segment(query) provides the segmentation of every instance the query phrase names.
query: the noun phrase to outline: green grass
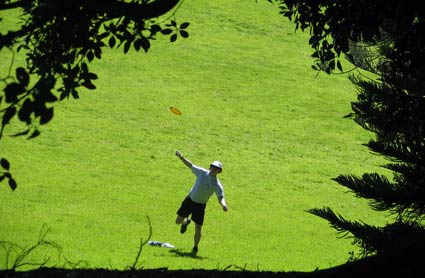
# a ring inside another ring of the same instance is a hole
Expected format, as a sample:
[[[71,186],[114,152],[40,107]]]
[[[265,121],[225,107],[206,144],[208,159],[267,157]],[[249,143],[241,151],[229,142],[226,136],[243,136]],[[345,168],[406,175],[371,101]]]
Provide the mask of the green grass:
[[[244,267],[249,270],[306,271],[333,266],[346,262],[350,251],[358,251],[349,240],[341,240],[326,221],[305,212],[309,208],[329,206],[348,218],[362,219],[372,224],[385,223],[384,217],[371,211],[364,200],[357,199],[330,179],[340,174],[379,171],[384,159],[371,154],[363,145],[373,136],[342,116],[350,113],[350,102],[356,98],[355,89],[344,75],[317,75],[310,68],[312,61],[307,34],[295,33],[294,26],[279,16],[277,8],[265,1],[198,1],[184,1],[177,15],[178,22],[190,21],[190,38],[171,44],[164,37],[155,42],[148,54],[106,50],[101,61],[94,62],[91,67],[99,76],[96,91],[83,91],[79,100],[65,101],[56,106],[54,121],[42,128],[42,136],[33,141],[5,136],[0,143],[1,155],[10,159],[19,187],[12,193],[3,182],[0,187],[1,216],[0,239],[27,246],[35,241],[43,224],[52,229],[47,238],[62,245],[64,256],[71,262],[83,261],[82,266],[121,269],[132,265],[137,254],[140,238],[146,239],[149,229],[146,215],[150,218],[153,230],[152,240],[166,241],[174,244],[179,252],[190,252],[192,245],[193,226],[182,236],[174,222],[176,210],[193,182],[193,176],[173,154],[178,149],[196,164],[207,167],[210,162],[217,159],[223,161],[224,169],[221,177],[230,211],[224,214],[213,196],[208,205],[205,225],[198,258],[180,256],[164,248],[144,247],[141,259],[143,268],[167,267],[171,269],[223,269],[230,265]],[[167,109],[174,105],[184,113],[177,117]],[[60,265],[65,263],[63,258],[51,262]],[[1,76],[6,68],[3,59]],[[12,126],[8,134],[18,127]]]

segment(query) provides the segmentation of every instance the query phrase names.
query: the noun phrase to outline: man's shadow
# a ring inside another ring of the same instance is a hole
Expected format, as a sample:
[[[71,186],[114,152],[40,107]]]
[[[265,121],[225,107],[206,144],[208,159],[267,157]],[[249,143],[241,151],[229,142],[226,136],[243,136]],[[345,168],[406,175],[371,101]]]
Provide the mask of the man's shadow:
[[[180,249],[171,249],[170,252],[171,253],[175,255],[180,257],[184,257],[196,259],[201,259],[199,260],[207,259],[204,257],[198,256],[196,252],[187,252],[183,251]]]

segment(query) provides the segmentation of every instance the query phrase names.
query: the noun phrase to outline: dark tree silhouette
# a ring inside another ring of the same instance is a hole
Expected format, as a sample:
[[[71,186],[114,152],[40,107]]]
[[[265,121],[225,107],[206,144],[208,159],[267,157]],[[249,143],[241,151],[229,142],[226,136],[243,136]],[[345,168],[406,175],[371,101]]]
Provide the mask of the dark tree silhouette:
[[[0,86],[3,90],[0,96],[0,115],[2,120],[0,128],[0,140],[7,125],[16,117],[26,127],[14,136],[25,136],[30,139],[40,135],[39,126],[50,122],[54,115],[54,103],[71,97],[78,98],[80,86],[93,91],[96,87],[93,82],[98,78],[96,74],[90,71],[89,64],[95,60],[102,58],[102,48],[122,48],[126,54],[130,49],[149,51],[152,42],[158,34],[169,35],[172,43],[179,36],[185,38],[190,36],[185,29],[190,25],[186,22],[178,25],[174,18],[167,18],[164,23],[160,17],[177,9],[180,0],[131,0],[127,1],[113,0],[0,0],[0,11],[18,11],[6,15],[11,16],[18,14],[20,25],[16,28],[0,34],[0,52],[9,49],[12,53],[21,52],[26,58],[25,66],[15,66],[12,54],[9,74],[0,77]],[[9,171],[10,165],[7,159],[1,158],[0,181],[7,179],[12,190],[18,186]]]
[[[297,29],[310,31],[310,44],[313,49],[316,63],[312,68],[330,73],[343,70],[341,60],[344,56],[357,68],[374,73],[377,77],[373,80],[352,71],[350,78],[359,90],[357,100],[352,103],[351,117],[364,128],[375,133],[375,138],[366,144],[373,152],[381,154],[388,158],[389,163],[383,166],[392,171],[393,177],[388,177],[375,173],[366,173],[360,177],[352,175],[341,175],[334,180],[348,188],[358,197],[369,199],[372,210],[385,211],[395,216],[391,222],[382,227],[371,226],[361,221],[350,221],[337,214],[330,207],[311,209],[310,212],[329,221],[332,226],[342,233],[348,233],[363,250],[363,256],[374,254],[387,254],[421,246],[423,248],[425,240],[425,230],[422,223],[425,217],[425,50],[425,5],[415,1],[378,0],[374,1],[359,0],[339,1],[319,0],[315,1],[287,0],[279,0],[281,14],[295,23]]]

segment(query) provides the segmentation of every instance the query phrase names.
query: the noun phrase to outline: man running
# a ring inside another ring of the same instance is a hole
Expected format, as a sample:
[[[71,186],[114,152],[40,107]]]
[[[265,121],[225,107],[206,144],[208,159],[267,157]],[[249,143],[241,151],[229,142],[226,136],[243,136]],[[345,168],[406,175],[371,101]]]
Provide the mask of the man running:
[[[185,233],[189,224],[193,221],[195,223],[194,246],[192,251],[196,254],[198,251],[198,247],[201,237],[201,232],[204,219],[206,204],[213,193],[215,193],[222,208],[225,213],[228,209],[224,196],[224,192],[223,187],[220,181],[216,176],[222,172],[222,165],[219,161],[215,161],[210,164],[209,170],[197,166],[183,156],[180,151],[176,151],[176,156],[180,158],[183,163],[189,168],[196,177],[195,182],[187,197],[183,201],[177,212],[176,224],[181,225],[180,232]],[[188,215],[192,215],[190,220]]]

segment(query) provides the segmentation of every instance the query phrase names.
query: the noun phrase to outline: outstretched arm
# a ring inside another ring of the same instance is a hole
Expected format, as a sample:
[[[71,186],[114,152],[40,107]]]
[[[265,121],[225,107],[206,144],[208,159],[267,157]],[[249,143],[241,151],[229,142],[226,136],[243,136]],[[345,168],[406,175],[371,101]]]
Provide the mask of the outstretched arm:
[[[181,152],[177,150],[176,152],[176,156],[180,158],[183,163],[189,168],[193,167],[192,166],[192,162],[184,157]]]

